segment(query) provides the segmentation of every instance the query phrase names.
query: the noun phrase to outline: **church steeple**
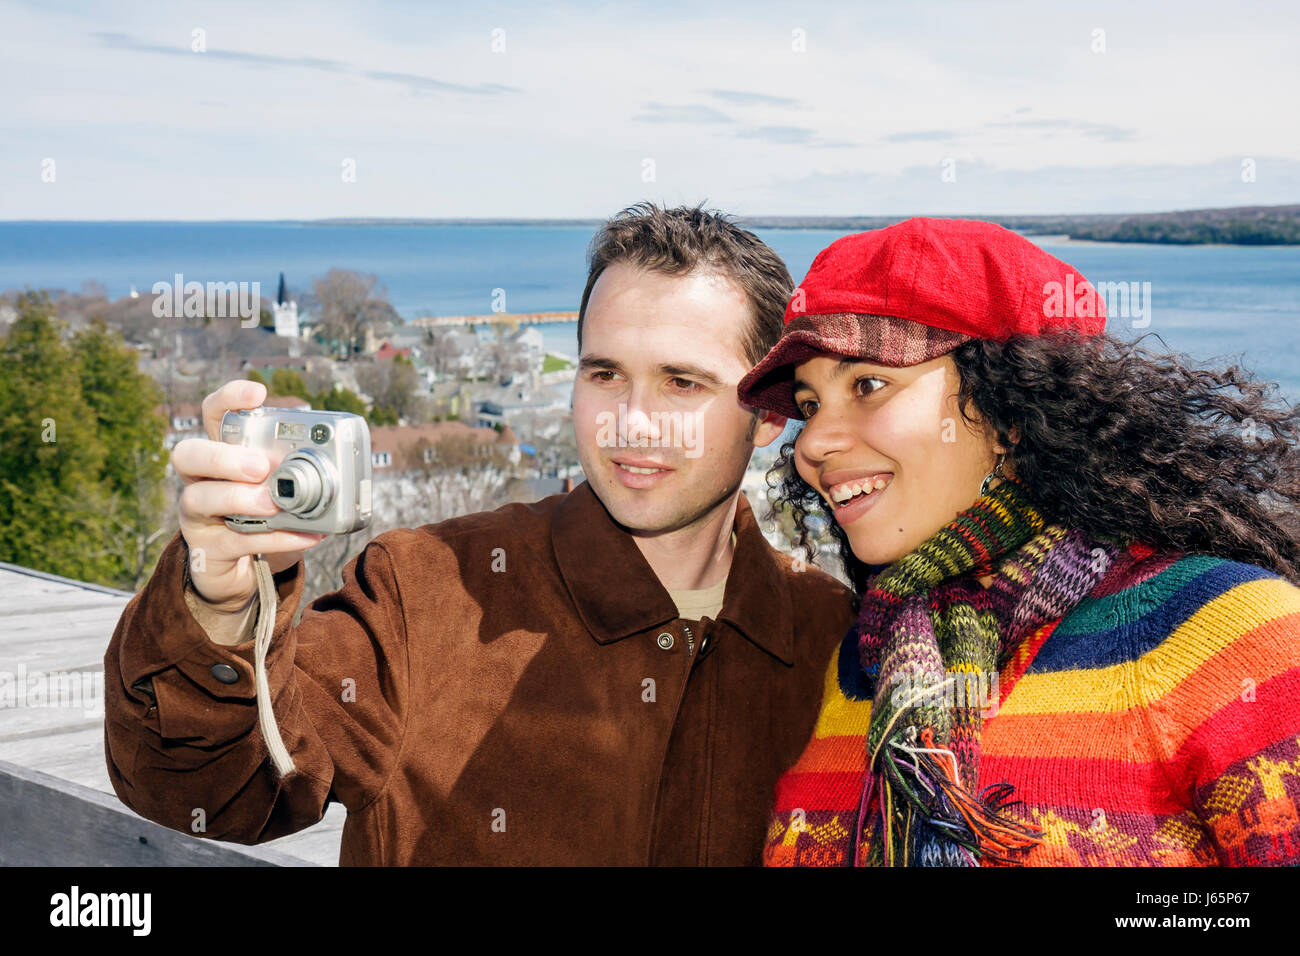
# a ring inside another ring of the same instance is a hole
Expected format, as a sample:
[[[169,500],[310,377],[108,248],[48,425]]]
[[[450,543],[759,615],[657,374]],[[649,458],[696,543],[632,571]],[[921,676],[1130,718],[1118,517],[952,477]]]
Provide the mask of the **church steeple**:
[[[296,355],[297,342],[300,332],[297,303],[289,299],[283,272],[280,272],[278,290],[275,304],[272,309],[273,314],[275,334],[293,339],[291,346],[291,355]]]

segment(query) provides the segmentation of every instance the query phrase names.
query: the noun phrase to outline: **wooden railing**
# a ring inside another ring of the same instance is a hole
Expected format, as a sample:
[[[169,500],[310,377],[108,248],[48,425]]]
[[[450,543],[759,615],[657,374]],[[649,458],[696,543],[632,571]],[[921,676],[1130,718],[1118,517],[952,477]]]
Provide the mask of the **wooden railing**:
[[[160,826],[133,813],[111,795],[5,761],[0,761],[0,866],[311,866],[307,861],[267,848],[218,842],[189,835]]]

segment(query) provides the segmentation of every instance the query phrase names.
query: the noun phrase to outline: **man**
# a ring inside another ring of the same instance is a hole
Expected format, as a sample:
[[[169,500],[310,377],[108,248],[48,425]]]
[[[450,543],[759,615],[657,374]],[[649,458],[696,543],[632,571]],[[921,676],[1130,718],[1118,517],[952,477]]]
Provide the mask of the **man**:
[[[177,444],[172,461],[184,481],[180,533],[168,545],[149,584],[126,608],[106,654],[106,746],[110,777],[121,800],[145,817],[187,833],[201,816],[208,837],[253,844],[315,824],[331,799],[347,806],[340,864],[758,864],[776,779],[796,759],[811,732],[831,652],[852,622],[851,594],[836,581],[771,549],[739,488],[753,449],[776,440],[786,419],[739,404],[735,385],[778,337],[792,282],[780,259],[757,238],[709,212],[640,205],[613,217],[596,236],[579,318],[580,367],[574,386],[573,418],[586,481],[569,494],[377,536],[345,570],[343,589],[318,599],[292,627],[304,579],[299,555],[313,540],[285,532],[243,536],[224,527],[226,513],[271,513],[264,456],[206,439]],[[257,610],[250,554],[272,554],[279,603],[267,665],[274,714],[296,769],[278,779],[258,730],[250,637]],[[225,410],[259,405],[263,387],[232,381],[204,401],[205,428],[213,439]]]

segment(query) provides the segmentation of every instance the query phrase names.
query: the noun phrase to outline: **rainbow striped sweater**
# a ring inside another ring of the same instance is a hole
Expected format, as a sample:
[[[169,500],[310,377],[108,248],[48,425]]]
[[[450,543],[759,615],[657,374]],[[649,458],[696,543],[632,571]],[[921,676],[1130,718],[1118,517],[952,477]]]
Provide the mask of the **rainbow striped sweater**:
[[[991,692],[983,727],[979,788],[1005,780],[1016,787],[1014,815],[1041,828],[1045,837],[1025,858],[1026,865],[1134,865],[1139,866],[1298,865],[1300,855],[1300,589],[1263,568],[1219,558],[1166,552],[1132,544],[1072,612],[1034,633],[1000,671],[994,709]],[[812,739],[797,763],[779,781],[764,854],[764,865],[847,865],[866,767],[865,740],[872,705],[859,684],[856,630],[848,634],[827,671],[823,703]]]

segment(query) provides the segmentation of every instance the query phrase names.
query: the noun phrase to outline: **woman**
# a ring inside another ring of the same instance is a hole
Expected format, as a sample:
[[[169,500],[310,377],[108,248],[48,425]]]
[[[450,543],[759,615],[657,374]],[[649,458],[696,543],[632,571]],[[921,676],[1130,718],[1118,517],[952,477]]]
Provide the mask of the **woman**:
[[[805,422],[777,465],[779,503],[791,509],[806,551],[824,518],[860,601],[859,620],[829,665],[821,715],[803,757],[780,781],[765,856],[768,865],[1269,865],[1300,862],[1300,415],[1236,370],[1200,371],[1104,335],[1104,307],[1082,276],[1032,243],[991,223],[916,219],[837,241],[820,254],[789,305],[782,340],[740,384],[740,400]]]

